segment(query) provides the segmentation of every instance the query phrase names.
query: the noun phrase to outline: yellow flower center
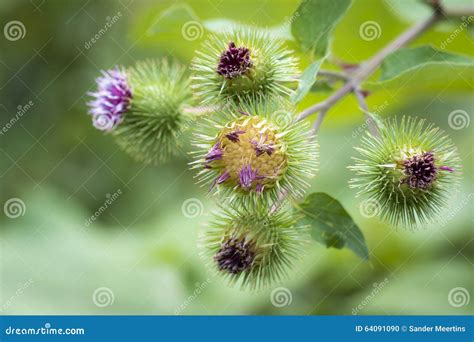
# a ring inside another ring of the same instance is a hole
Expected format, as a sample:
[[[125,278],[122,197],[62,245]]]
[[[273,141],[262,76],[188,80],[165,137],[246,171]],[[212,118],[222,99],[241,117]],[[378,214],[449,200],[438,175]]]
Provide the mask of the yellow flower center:
[[[227,172],[229,176],[225,183],[233,186],[238,185],[246,190],[258,190],[257,185],[261,188],[269,188],[274,186],[281,177],[285,171],[287,166],[287,156],[285,152],[286,148],[281,140],[282,133],[278,133],[277,128],[265,119],[255,116],[243,116],[238,119],[226,125],[222,130],[218,136],[218,142],[219,146],[222,151],[222,159],[218,161],[216,166],[222,169],[222,173]]]

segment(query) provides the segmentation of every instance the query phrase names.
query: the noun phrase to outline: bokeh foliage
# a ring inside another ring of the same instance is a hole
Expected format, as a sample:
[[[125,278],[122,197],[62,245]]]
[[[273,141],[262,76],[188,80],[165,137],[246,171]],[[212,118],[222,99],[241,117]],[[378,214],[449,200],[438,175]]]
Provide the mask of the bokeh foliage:
[[[164,167],[144,167],[119,151],[113,140],[92,128],[85,106],[86,95],[99,71],[117,64],[128,65],[139,59],[160,56],[171,56],[188,65],[205,34],[198,40],[183,39],[182,25],[190,20],[203,22],[206,30],[220,30],[232,21],[258,25],[285,37],[290,37],[289,28],[282,26],[299,5],[299,1],[285,0],[270,1],[214,0],[174,1],[64,1],[37,2],[8,0],[0,3],[2,24],[12,20],[22,20],[27,30],[25,38],[15,42],[0,38],[0,125],[5,125],[29,100],[35,103],[0,139],[0,204],[13,197],[21,198],[26,203],[26,214],[16,220],[0,216],[0,307],[8,314],[173,314],[209,277],[195,246],[198,234],[215,205],[205,197],[206,190],[194,185],[193,174],[188,168],[189,135],[182,135],[184,150]],[[349,314],[387,277],[388,283],[358,314],[466,314],[473,305],[457,308],[448,305],[447,295],[452,288],[461,286],[473,293],[472,203],[473,125],[456,131],[448,125],[448,115],[455,109],[473,113],[473,78],[462,69],[443,71],[443,78],[434,81],[430,78],[438,73],[436,66],[430,66],[416,77],[411,74],[382,85],[370,83],[369,107],[383,116],[407,114],[425,118],[446,130],[459,148],[464,169],[464,181],[460,192],[454,196],[447,220],[415,232],[401,231],[360,215],[355,192],[346,186],[351,174],[347,169],[363,128],[363,116],[354,98],[348,96],[330,111],[320,133],[321,156],[320,171],[312,183],[312,191],[325,192],[337,197],[362,229],[371,254],[369,263],[361,260],[348,250],[326,249],[315,242],[283,286],[291,290],[294,298],[290,306],[275,308],[270,301],[270,291],[248,293],[226,287],[220,280],[214,279],[183,309],[182,314]],[[372,55],[411,24],[425,16],[423,10],[406,13],[397,1],[356,0],[336,27],[330,43],[332,56],[349,63],[358,63]],[[416,40],[413,47],[429,44],[439,49],[459,23],[442,24]],[[471,30],[464,30],[447,46],[445,51],[473,56]],[[102,286],[112,288],[115,299],[113,305],[103,308],[96,307],[91,298],[95,289]],[[379,22],[381,37],[371,41],[360,39],[359,26],[369,20]],[[182,215],[182,203],[189,198],[198,198],[203,204],[203,215],[193,218]],[[123,194],[92,224],[87,227],[84,222],[119,188]],[[120,10],[122,17],[88,49],[83,46]],[[313,92],[298,105],[305,108],[328,95]],[[34,281],[19,297],[14,294],[30,277]],[[302,56],[301,70],[314,61]],[[295,49],[294,41],[287,44]]]

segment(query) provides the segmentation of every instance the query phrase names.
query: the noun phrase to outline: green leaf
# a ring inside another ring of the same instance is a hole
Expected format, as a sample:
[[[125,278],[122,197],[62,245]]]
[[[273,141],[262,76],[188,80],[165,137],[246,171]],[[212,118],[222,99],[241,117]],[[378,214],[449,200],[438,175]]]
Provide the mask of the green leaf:
[[[292,33],[299,44],[302,51],[321,56],[325,55],[328,47],[329,37],[335,25],[348,8],[351,2],[350,0],[303,0],[297,10],[293,15],[292,29]]]
[[[444,52],[435,49],[430,46],[421,46],[421,47],[401,49],[386,57],[381,67],[382,73],[379,81],[386,81],[398,77],[404,73],[409,73],[413,74],[419,71],[419,69],[435,64],[440,68],[444,68],[451,69],[451,66],[458,64],[465,65],[474,65],[474,59],[467,57]]]
[[[335,89],[334,85],[333,87],[333,82],[329,82],[328,80],[316,80],[316,81],[313,85],[310,90],[310,92],[319,93],[324,93],[333,92]]]
[[[353,251],[357,255],[365,260],[369,260],[369,253],[362,232],[344,208],[336,199],[325,193],[312,193],[306,197],[305,201],[296,207],[302,215],[300,222],[311,226],[311,234],[314,239],[328,247],[332,247],[340,249],[346,247]]]
[[[295,104],[301,101],[305,96],[311,89],[316,80],[317,75],[320,69],[320,67],[324,59],[321,59],[308,66],[302,74],[299,83],[298,87],[292,97],[292,102]]]
[[[439,89],[444,91],[448,83],[452,88],[469,86],[469,80],[474,79],[474,59],[470,57],[462,56],[436,50],[429,46],[423,46],[414,48],[404,48],[388,56],[383,62],[381,76],[378,81],[374,81],[364,82],[363,88],[371,91],[393,89],[404,89],[413,88],[418,90],[423,89],[427,89],[431,91]]]

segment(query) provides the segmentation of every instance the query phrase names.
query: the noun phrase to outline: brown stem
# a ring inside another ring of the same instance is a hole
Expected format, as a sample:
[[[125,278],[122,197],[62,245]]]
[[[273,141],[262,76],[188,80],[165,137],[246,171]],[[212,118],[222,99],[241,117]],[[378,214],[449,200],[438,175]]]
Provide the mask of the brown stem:
[[[435,13],[426,20],[411,27],[382,49],[370,59],[359,66],[348,79],[345,85],[325,100],[310,107],[303,111],[297,116],[296,120],[300,121],[311,115],[324,109],[329,109],[347,94],[353,91],[360,85],[360,83],[373,74],[388,55],[392,53],[411,42],[441,19],[443,15],[440,11],[435,11]]]
[[[315,137],[329,109],[328,108],[325,108],[321,109],[317,118],[316,119],[311,132],[310,134],[312,138]]]

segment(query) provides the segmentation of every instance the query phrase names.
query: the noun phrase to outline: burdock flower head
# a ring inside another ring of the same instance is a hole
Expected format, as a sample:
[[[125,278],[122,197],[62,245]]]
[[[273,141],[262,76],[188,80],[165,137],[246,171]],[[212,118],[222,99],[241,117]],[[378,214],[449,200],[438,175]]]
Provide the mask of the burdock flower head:
[[[277,102],[258,101],[249,104],[231,107],[209,116],[195,135],[194,144],[200,149],[193,167],[199,170],[198,177],[200,182],[208,185],[211,191],[221,192],[231,200],[235,199],[266,200],[275,201],[281,191],[285,192],[294,197],[302,196],[307,185],[307,179],[313,176],[317,168],[317,143],[308,140],[308,132],[306,123],[295,123],[291,113],[283,103]]]
[[[351,181],[351,186],[360,189],[359,194],[367,194],[376,205],[376,210],[382,218],[394,225],[412,228],[425,223],[434,222],[440,212],[447,204],[451,193],[455,190],[460,172],[459,158],[456,148],[447,136],[439,129],[431,125],[425,125],[424,120],[403,117],[399,124],[395,119],[388,119],[380,128],[380,136],[376,137],[368,135],[363,139],[362,146],[357,149],[363,157],[355,158],[356,164],[350,168],[356,172],[357,177]]]
[[[88,94],[94,98],[88,104],[90,108],[89,112],[92,116],[93,124],[95,128],[104,131],[112,131],[117,125],[121,123],[126,112],[129,110],[132,97],[132,93],[127,80],[127,76],[125,71],[117,68],[109,71],[102,71],[102,76],[97,78],[96,81],[98,87],[97,91]]]
[[[155,164],[160,161],[164,161],[181,149],[179,145],[180,139],[176,138],[182,131],[189,119],[187,114],[183,113],[183,107],[190,104],[191,94],[189,88],[189,79],[185,73],[185,68],[175,63],[171,63],[166,60],[150,60],[137,63],[136,65],[125,70],[117,69],[103,73],[103,77],[98,78],[97,82],[99,86],[98,92],[92,93],[95,99],[89,103],[95,127],[106,131],[110,131],[121,148],[127,152],[135,159],[147,163]]]
[[[236,274],[249,269],[252,267],[255,257],[255,251],[251,241],[246,241],[245,237],[233,237],[231,236],[221,243],[221,245],[214,257],[218,269],[229,273]]]
[[[403,166],[405,178],[400,181],[407,184],[411,189],[427,189],[434,183],[438,176],[439,170],[445,171],[454,172],[453,168],[446,166],[437,167],[435,164],[434,153],[432,152],[422,152],[409,157],[408,156],[403,161]]]
[[[232,79],[242,75],[249,71],[253,64],[250,58],[250,50],[245,47],[236,47],[234,42],[229,42],[227,49],[222,53],[219,59],[219,63],[216,72],[221,75],[227,79]]]
[[[291,90],[287,86],[287,82],[294,82],[298,73],[297,66],[297,60],[291,56],[291,51],[283,47],[283,42],[259,30],[245,29],[240,29],[227,34],[214,36],[205,42],[193,62],[192,68],[196,73],[193,84],[196,93],[204,103],[224,103],[230,100],[237,103],[243,98],[272,97],[280,95],[290,94]]]
[[[212,267],[220,275],[229,280],[230,284],[238,284],[244,288],[257,289],[266,287],[286,276],[288,270],[301,253],[307,238],[307,227],[297,224],[291,214],[286,211],[270,214],[268,212],[268,207],[259,205],[250,207],[232,206],[215,214],[209,227],[200,238],[200,243],[203,254]]]

